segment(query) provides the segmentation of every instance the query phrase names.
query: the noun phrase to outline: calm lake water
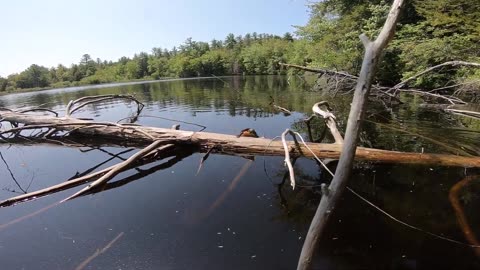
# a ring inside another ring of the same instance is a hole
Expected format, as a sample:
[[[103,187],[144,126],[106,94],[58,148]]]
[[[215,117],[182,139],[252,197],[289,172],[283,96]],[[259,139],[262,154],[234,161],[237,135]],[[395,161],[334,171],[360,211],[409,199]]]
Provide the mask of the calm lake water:
[[[301,186],[292,191],[288,184],[278,187],[285,172],[282,157],[256,157],[254,161],[237,156],[211,155],[197,175],[197,170],[203,154],[195,153],[169,161],[161,161],[119,175],[112,180],[119,184],[97,193],[75,199],[54,207],[48,206],[76,192],[79,188],[64,191],[32,201],[0,209],[0,269],[76,269],[89,258],[93,258],[83,269],[295,269],[306,232],[320,196],[315,186],[331,179],[310,159],[299,159],[295,165]],[[464,236],[449,200],[449,192],[453,185],[469,175],[480,174],[475,169],[367,163],[356,164],[349,186],[366,198],[401,220],[434,234],[450,238],[465,244],[453,243],[407,227],[387,217],[347,191],[336,210],[315,256],[315,269],[480,269],[480,258]],[[310,115],[311,106],[317,101],[328,100],[333,104],[340,130],[345,130],[351,96],[338,94],[335,98],[324,93],[310,91],[312,85],[298,80],[287,81],[287,77],[257,76],[182,80],[87,88],[58,89],[40,92],[0,96],[0,106],[13,108],[42,106],[64,113],[68,101],[87,95],[118,94],[133,94],[146,105],[138,124],[168,128],[177,122],[149,116],[157,116],[200,124],[207,127],[206,131],[237,135],[243,128],[254,128],[260,136],[272,138],[289,128],[305,133],[307,129],[301,120]],[[422,106],[419,97],[405,96],[401,105],[388,108],[381,102],[371,102],[360,143],[365,146],[392,150],[480,155],[480,123],[475,120],[439,112]],[[110,155],[122,152],[125,148],[82,149],[46,145],[20,145],[3,143],[0,148],[4,161],[0,162],[0,200],[7,199],[24,190],[33,191],[67,180],[102,163],[96,170],[121,162]],[[457,194],[473,234],[480,235],[480,181],[474,181]],[[114,101],[87,107],[77,116],[113,121],[133,115],[136,105]],[[277,104],[293,111],[292,115],[286,116],[271,109],[271,96]],[[314,136],[320,136],[322,124],[316,121]],[[198,126],[181,123],[182,129],[199,130]],[[132,155],[132,151],[121,155],[125,159]],[[97,250],[104,251],[96,257],[92,257]]]

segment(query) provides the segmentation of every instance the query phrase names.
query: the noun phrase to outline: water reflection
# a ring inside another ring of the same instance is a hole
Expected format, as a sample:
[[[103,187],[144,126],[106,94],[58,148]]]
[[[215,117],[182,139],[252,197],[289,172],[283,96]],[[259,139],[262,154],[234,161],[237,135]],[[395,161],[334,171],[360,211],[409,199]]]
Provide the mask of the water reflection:
[[[61,205],[49,206],[73,193],[70,189],[35,201],[1,209],[0,225],[29,216],[0,230],[0,242],[2,269],[73,269],[121,233],[122,237],[104,253],[92,260],[88,265],[93,269],[291,269],[295,267],[307,228],[319,199],[317,190],[300,186],[313,186],[330,180],[312,160],[298,159],[295,166],[300,185],[294,192],[287,184],[281,185],[285,173],[282,157],[257,157],[253,163],[241,157],[212,155],[196,175],[203,154],[179,150],[164,159],[123,173],[95,193]],[[133,94],[146,105],[143,114],[155,117],[140,117],[138,123],[152,126],[171,127],[173,121],[159,118],[177,119],[206,126],[207,131],[234,134],[245,128],[253,128],[262,136],[273,138],[289,127],[306,135],[306,126],[303,121],[310,113],[312,104],[324,99],[333,104],[340,130],[344,130],[351,100],[349,95],[338,95],[334,98],[321,92],[308,91],[308,83],[275,76],[250,76],[162,82],[78,90],[65,89],[0,97],[0,105],[10,107],[39,107],[63,111],[68,101],[87,95]],[[315,264],[318,269],[472,269],[480,267],[480,261],[471,248],[445,242],[411,230],[383,216],[346,192],[318,251]],[[352,188],[384,209],[409,223],[435,233],[466,242],[448,198],[450,188],[467,175],[479,174],[472,169],[357,163],[350,184]],[[419,98],[402,96],[403,104],[390,108],[381,103],[371,103],[361,142],[364,146],[405,151],[447,153],[460,149],[465,154],[478,155],[480,151],[479,122],[422,108]],[[133,153],[124,148],[104,147],[81,152],[77,149],[43,144],[32,146],[17,144],[2,145],[0,150],[21,186],[26,186],[33,179],[30,190],[37,190],[86,173],[116,164]],[[79,117],[91,117],[101,120],[117,120],[129,116],[137,110],[135,104],[112,101],[87,107],[77,113]],[[460,198],[473,233],[478,235],[480,194],[477,186],[472,184],[461,193]],[[12,188],[15,184],[6,168],[0,172],[0,188]],[[294,112],[288,117],[270,107],[270,95],[281,106]],[[324,123],[315,119],[312,123],[314,139],[321,136]],[[1,190],[0,200],[12,196],[11,192]],[[198,130],[197,126],[180,123],[183,129]]]

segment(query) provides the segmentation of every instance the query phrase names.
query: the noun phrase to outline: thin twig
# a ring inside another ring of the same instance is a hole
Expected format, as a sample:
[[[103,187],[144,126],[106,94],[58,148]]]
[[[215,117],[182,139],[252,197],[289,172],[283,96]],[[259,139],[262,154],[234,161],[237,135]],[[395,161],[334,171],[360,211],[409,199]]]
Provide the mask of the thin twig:
[[[210,154],[216,147],[217,146],[212,146],[206,153],[202,158],[200,161],[200,163],[196,173],[196,175],[198,175],[204,163],[208,158]]]
[[[87,105],[104,101],[112,99],[125,99],[133,101],[137,104],[138,108],[137,109],[137,114],[141,114],[140,113],[145,105],[139,101],[134,97],[130,95],[99,95],[97,96],[88,96],[80,98],[76,100],[72,101],[69,102],[66,108],[66,116],[68,117],[76,111]],[[76,104],[81,104],[76,106],[75,107]]]
[[[156,118],[170,121],[183,123],[196,126],[201,127],[201,129],[197,131],[200,132],[206,129],[207,128],[206,126],[191,122],[180,120],[169,118],[159,116],[147,115],[140,115],[139,118]],[[125,117],[127,118],[123,118],[117,121],[117,123],[121,122],[123,120],[128,119],[133,117]]]
[[[454,104],[467,104],[467,102],[455,97],[448,97],[443,95],[437,94],[432,93],[418,90],[410,89],[400,89],[397,91],[404,92],[409,92],[421,95],[428,96],[436,98],[443,99],[447,101],[453,105]]]
[[[33,109],[29,109],[18,111],[21,113],[31,112],[36,111],[49,112],[53,114],[58,117],[58,112],[48,109],[44,108],[31,108]]]
[[[11,205],[15,203],[28,201],[34,199],[56,192],[78,186],[95,180],[104,175],[119,165],[116,164],[109,167],[93,173],[86,175],[82,176],[78,176],[73,179],[69,179],[66,181],[43,189],[31,192],[17,196],[4,200],[0,202],[0,207],[3,207]],[[145,156],[144,155],[144,159],[156,158],[157,152],[152,152]],[[132,165],[132,167],[135,166],[142,165],[143,161],[138,164]],[[124,169],[131,168],[129,167]]]
[[[69,200],[73,199],[83,194],[88,192],[92,189],[97,187],[108,181],[127,167],[132,163],[146,155],[151,152],[157,148],[165,142],[161,140],[157,140],[145,148],[129,158],[125,161],[118,164],[111,170],[97,180],[93,182],[81,190],[65,199],[61,201],[62,203]],[[173,144],[168,144],[159,148],[158,150],[164,150],[170,148],[174,146]]]
[[[0,157],[6,166],[7,169],[11,176],[11,177],[16,184],[23,193],[27,193],[27,191],[23,189],[15,177],[8,164],[4,158],[2,153],[1,152],[0,150]]]
[[[430,93],[443,90],[453,88],[460,86],[468,85],[471,84],[475,84],[480,82],[480,80],[472,80],[474,81],[463,82],[465,83],[460,83],[448,86],[441,87],[439,88],[433,89],[429,91]]]
[[[282,66],[289,68],[294,68],[306,71],[333,76],[339,76],[347,78],[354,80],[357,80],[358,78],[357,76],[349,74],[345,72],[339,72],[331,70],[316,68],[307,67],[298,65],[282,63],[280,61],[279,65]]]

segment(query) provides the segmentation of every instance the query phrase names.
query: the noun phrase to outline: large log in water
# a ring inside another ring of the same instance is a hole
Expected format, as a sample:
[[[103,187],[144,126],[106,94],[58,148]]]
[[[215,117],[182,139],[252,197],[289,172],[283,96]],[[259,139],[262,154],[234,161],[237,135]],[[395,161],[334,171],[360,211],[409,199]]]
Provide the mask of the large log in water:
[[[3,110],[0,110],[0,117],[5,121],[25,124],[20,129],[54,128],[58,131],[64,131],[89,136],[93,138],[112,139],[122,141],[134,141],[139,144],[149,144],[157,139],[169,143],[187,145],[189,144],[208,148],[215,147],[217,152],[229,154],[239,154],[283,156],[285,152],[281,141],[275,141],[265,138],[238,137],[231,135],[215,133],[187,131],[134,125],[119,124],[108,122],[96,122],[67,117],[41,116]],[[480,167],[480,157],[469,157],[453,155],[403,152],[357,147],[355,159],[359,160],[389,163],[417,164],[446,166],[469,167]],[[342,150],[342,144],[306,143],[318,157],[338,159]],[[312,153],[304,146],[291,141],[287,143],[291,151],[291,156],[298,156],[313,157]],[[3,130],[2,133],[12,133],[18,129]]]

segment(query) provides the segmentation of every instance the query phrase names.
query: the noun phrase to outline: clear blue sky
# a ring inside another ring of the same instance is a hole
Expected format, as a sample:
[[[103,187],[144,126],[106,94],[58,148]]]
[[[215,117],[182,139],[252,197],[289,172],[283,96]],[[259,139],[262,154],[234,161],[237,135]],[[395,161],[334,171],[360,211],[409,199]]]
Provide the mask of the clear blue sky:
[[[23,70],[33,63],[49,67],[55,66],[60,63],[69,66],[73,63],[78,63],[83,54],[88,53],[95,59],[116,60],[122,56],[130,56],[141,51],[150,52],[153,47],[171,48],[182,43],[189,37],[197,41],[209,41],[214,38],[223,39],[229,33],[243,35],[248,32],[267,33],[280,35],[288,31],[294,32],[292,25],[304,25],[308,19],[307,0],[156,0],[83,0],[79,1],[57,0],[17,0],[13,1],[2,1],[0,20],[0,77]]]

